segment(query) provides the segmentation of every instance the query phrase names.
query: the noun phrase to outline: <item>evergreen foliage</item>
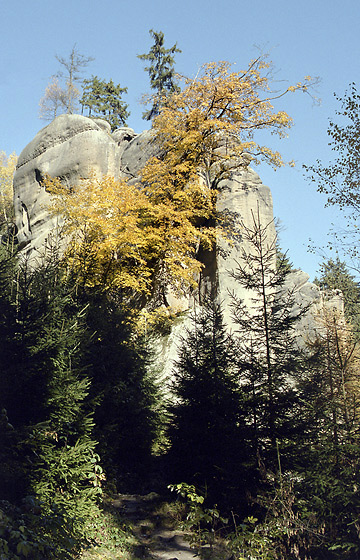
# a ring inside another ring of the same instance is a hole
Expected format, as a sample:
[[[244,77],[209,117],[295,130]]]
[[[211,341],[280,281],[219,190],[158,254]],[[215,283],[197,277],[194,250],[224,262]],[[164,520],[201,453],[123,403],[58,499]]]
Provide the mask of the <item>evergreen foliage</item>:
[[[127,104],[123,102],[122,95],[127,92],[127,88],[121,88],[120,84],[114,84],[113,79],[108,82],[101,80],[96,76],[92,76],[92,78],[83,80],[83,95],[79,101],[82,106],[82,110],[88,109],[88,116],[101,118],[107,121],[111,126],[112,131],[122,126],[126,126],[126,120],[130,115]]]
[[[86,338],[86,330],[83,318],[84,310],[79,307],[73,297],[68,285],[61,281],[61,273],[56,260],[47,262],[35,270],[31,269],[25,261],[18,263],[9,283],[4,262],[2,280],[9,287],[3,293],[2,309],[9,311],[5,323],[3,314],[0,358],[6,375],[1,376],[2,439],[8,441],[1,454],[10,453],[4,458],[5,464],[10,465],[8,474],[11,484],[6,496],[11,501],[19,501],[31,494],[37,515],[36,523],[40,525],[38,532],[47,542],[51,541],[55,557],[63,558],[86,539],[86,522],[94,513],[100,490],[102,472],[95,449],[96,445],[92,435],[93,420],[85,405],[89,389],[89,381],[79,367],[80,352]],[[15,486],[21,475],[20,490]],[[11,448],[10,443],[15,443],[15,448]],[[16,489],[13,496],[10,488]]]
[[[159,115],[162,107],[166,104],[166,101],[173,93],[181,91],[176,81],[174,66],[174,54],[183,52],[177,47],[177,43],[167,50],[164,45],[164,32],[157,32],[151,29],[149,32],[154,39],[154,43],[149,52],[150,53],[138,55],[138,59],[149,61],[149,66],[146,66],[144,70],[148,72],[150,80],[150,88],[156,92],[152,99],[153,105],[151,109],[143,113],[144,120],[150,120]]]
[[[193,326],[182,340],[178,359],[175,365],[173,386],[174,402],[170,408],[171,420],[169,435],[171,446],[169,457],[173,480],[183,480],[205,490],[210,503],[220,503],[226,508],[235,502],[239,505],[244,499],[242,486],[245,470],[243,466],[247,452],[239,388],[237,380],[233,349],[234,342],[226,332],[220,305],[209,300],[193,318]]]
[[[206,227],[216,219],[215,201],[219,182],[247,164],[249,155],[277,167],[284,164],[280,154],[254,141],[254,131],[266,128],[282,136],[292,123],[286,112],[273,110],[272,100],[294,90],[309,91],[310,77],[278,94],[269,93],[269,64],[262,55],[244,71],[232,72],[228,62],[206,64],[181,92],[175,82],[174,57],[179,48],[164,49],[164,33],[150,31],[155,42],[149,53],[142,55],[154,94],[152,107],[144,116],[152,120],[160,155],[146,163],[139,186],[108,177],[97,180],[93,177],[59,203],[71,219],[64,226],[73,237],[66,256],[66,273],[55,251],[34,271],[23,257],[18,261],[3,249],[0,260],[0,494],[0,546],[0,558],[72,559],[90,535],[86,524],[100,515],[97,506],[105,473],[124,491],[138,492],[150,479],[153,444],[159,429],[159,396],[151,372],[149,346],[133,331],[133,316],[151,292],[166,306],[166,288],[196,286],[194,278],[202,266],[196,259],[199,244],[211,248],[217,231]],[[301,349],[294,329],[306,309],[296,309],[285,279],[292,266],[256,213],[251,226],[242,225],[240,233],[252,250],[243,254],[233,275],[241,289],[251,294],[250,307],[233,294],[234,336],[229,336],[222,321],[221,305],[210,300],[193,316],[193,325],[182,341],[175,367],[166,466],[178,492],[192,502],[190,521],[198,532],[221,517],[216,507],[201,509],[204,501],[193,484],[205,492],[207,501],[244,517],[250,512],[261,518],[247,517],[233,535],[235,557],[305,560],[351,560],[359,557],[359,425],[360,403],[358,329],[359,286],[340,259],[324,261],[317,284],[324,289],[341,289],[345,299],[345,318],[334,312],[323,312],[316,337]],[[352,224],[358,216],[358,158],[359,98],[354,86],[344,100],[342,116],[350,117],[350,126],[330,125],[329,134],[338,157],[334,166],[309,168],[329,202],[349,211]],[[86,80],[82,102],[92,116],[106,117],[114,129],[125,122],[128,112],[120,97],[127,89],[95,78]],[[56,113],[59,106],[73,113],[78,95],[76,83],[90,59],[80,55],[74,46],[68,59],[56,57],[67,73],[66,89],[59,88],[55,81],[47,93],[45,108]],[[7,200],[12,161],[3,157],[2,213],[5,221],[10,216]],[[158,313],[163,333],[168,331],[171,312]],[[58,187],[60,180],[47,180]]]
[[[299,509],[304,519],[311,516],[311,523],[318,536],[313,548],[328,550],[328,558],[356,558],[360,549],[356,525],[360,510],[360,498],[357,486],[357,478],[359,470],[359,410],[360,403],[359,380],[359,349],[350,324],[336,311],[330,310],[322,316],[322,328],[310,344],[311,357],[306,371],[298,385],[302,397],[300,413],[304,419],[305,430],[302,438],[297,439],[302,460],[298,465],[296,490],[300,495]]]
[[[232,294],[233,306],[233,316],[236,326],[236,336],[240,382],[243,392],[247,395],[246,402],[252,434],[252,449],[253,457],[265,461],[267,468],[277,470],[277,442],[280,442],[283,455],[291,452],[291,438],[295,431],[297,394],[294,389],[294,382],[302,366],[302,355],[294,328],[296,324],[305,312],[306,308],[294,310],[293,295],[285,283],[289,268],[278,263],[277,240],[270,235],[270,224],[262,224],[258,212],[253,217],[253,223],[250,227],[243,224],[241,231],[249,251],[243,253],[233,276],[241,288],[248,290],[251,297],[250,305],[245,305],[236,294]]]
[[[331,258],[321,264],[319,270],[320,276],[315,278],[314,283],[319,286],[322,290],[327,291],[340,290],[344,300],[344,309],[346,318],[353,326],[356,332],[360,337],[360,290],[359,283],[355,280],[355,276],[351,274],[345,262],[341,261],[339,257],[335,259]]]
[[[158,419],[156,413],[157,391],[150,369],[150,357],[149,350],[141,337],[136,335],[132,326],[129,311],[118,299],[112,299],[108,294],[89,297],[90,308],[87,318],[88,329],[91,334],[91,343],[86,357],[87,369],[91,378],[91,390],[90,394],[95,410],[95,431],[99,444],[99,450],[105,470],[110,476],[115,477],[123,489],[137,491],[148,475],[151,464],[152,446],[156,435]]]

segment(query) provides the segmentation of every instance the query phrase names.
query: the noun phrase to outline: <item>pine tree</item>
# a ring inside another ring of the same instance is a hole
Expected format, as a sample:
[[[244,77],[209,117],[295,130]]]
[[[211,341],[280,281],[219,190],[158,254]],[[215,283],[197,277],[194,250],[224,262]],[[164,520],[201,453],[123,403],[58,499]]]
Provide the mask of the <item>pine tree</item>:
[[[157,392],[150,368],[150,352],[146,344],[134,331],[131,325],[131,314],[119,299],[109,294],[91,294],[86,296],[90,304],[87,322],[92,338],[88,353],[86,357],[87,370],[91,378],[91,397],[95,406],[95,431],[104,467],[109,476],[115,477],[120,488],[124,491],[137,491],[141,484],[147,481],[150,471],[152,447],[157,429],[157,416],[156,412]]]
[[[246,455],[246,442],[241,408],[239,388],[236,375],[233,351],[233,341],[227,333],[223,322],[221,308],[218,303],[209,301],[193,316],[193,327],[182,340],[174,371],[174,381],[172,389],[175,403],[170,409],[171,415],[171,425],[169,431],[171,446],[169,457],[173,482],[186,482],[206,491],[210,502],[220,504],[225,508],[239,507],[244,497],[243,493],[245,472],[243,465]]]
[[[154,43],[149,52],[150,53],[138,55],[141,60],[149,61],[149,65],[144,70],[148,72],[150,79],[150,88],[156,92],[153,98],[153,105],[151,109],[143,113],[144,120],[151,120],[158,115],[162,106],[166,103],[166,99],[174,93],[181,90],[177,85],[175,80],[174,59],[174,53],[182,53],[175,43],[171,48],[167,49],[164,46],[164,32],[157,32],[151,29],[149,32],[154,39]]]
[[[7,325],[1,322],[4,344],[11,344],[0,355],[2,363],[8,360],[8,352],[14,350],[7,366],[2,369],[1,388],[1,408],[6,410],[6,423],[13,426],[17,449],[15,467],[24,474],[23,491],[33,496],[38,512],[36,532],[53,545],[55,558],[65,558],[69,551],[86,540],[86,521],[94,514],[102,473],[93,436],[93,420],[86,403],[89,390],[89,381],[79,367],[80,357],[87,339],[84,321],[84,310],[78,305],[68,284],[64,281],[57,260],[48,261],[35,270],[30,268],[26,261],[21,260],[7,290],[10,312]],[[22,494],[14,497],[20,499],[26,496]]]
[[[101,80],[96,76],[93,76],[91,79],[83,81],[83,95],[80,100],[83,110],[87,108],[89,117],[99,117],[110,123],[112,132],[121,126],[126,126],[126,121],[130,114],[128,111],[128,105],[122,101],[122,95],[127,92],[127,88],[121,88],[120,84],[115,85],[112,79],[108,82]]]
[[[244,304],[240,298],[233,294],[233,318],[235,322],[240,382],[243,390],[247,395],[246,403],[252,432],[252,456],[263,459],[268,467],[277,470],[277,460],[278,444],[280,443],[283,459],[292,450],[291,438],[296,434],[296,406],[297,398],[293,383],[301,371],[303,359],[295,329],[296,324],[305,312],[307,308],[295,310],[292,292],[286,288],[286,277],[289,271],[288,266],[278,262],[277,239],[270,236],[270,224],[262,225],[258,211],[253,217],[252,226],[243,225],[241,229],[242,238],[247,247],[233,275],[241,288],[249,290],[252,295],[250,307]]]

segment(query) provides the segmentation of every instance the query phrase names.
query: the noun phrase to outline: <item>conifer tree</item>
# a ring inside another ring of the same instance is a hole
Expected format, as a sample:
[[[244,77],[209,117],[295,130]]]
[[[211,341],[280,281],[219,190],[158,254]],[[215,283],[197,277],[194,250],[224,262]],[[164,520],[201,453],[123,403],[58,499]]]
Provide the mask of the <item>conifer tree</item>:
[[[301,370],[303,358],[294,328],[306,309],[295,309],[292,292],[286,288],[286,277],[289,271],[287,266],[278,262],[277,240],[270,235],[270,224],[261,224],[259,212],[253,214],[252,226],[243,225],[241,229],[242,238],[247,247],[247,251],[243,253],[233,274],[240,287],[251,292],[251,306],[245,305],[239,297],[233,294],[233,316],[236,326],[236,334],[240,383],[247,396],[246,402],[252,433],[252,443],[253,455],[268,460],[267,466],[277,469],[277,443],[280,442],[284,458],[296,429],[296,394],[294,390],[294,382]]]
[[[117,482],[123,490],[134,491],[149,477],[152,448],[157,428],[157,416],[156,412],[157,392],[150,370],[150,353],[148,347],[131,326],[131,313],[121,301],[119,297],[94,293],[86,296],[90,304],[87,322],[92,338],[86,361],[88,365],[87,370],[91,378],[91,391],[90,396],[95,406],[95,430],[104,467],[110,476],[117,478]]]
[[[351,322],[358,336],[360,336],[360,289],[359,284],[356,280],[354,275],[351,274],[345,262],[341,261],[339,257],[335,259],[331,258],[321,264],[319,270],[320,276],[315,278],[314,283],[324,291],[340,290],[344,299],[344,309],[347,320]]]
[[[318,553],[317,549],[321,549],[324,557],[345,559],[356,558],[360,549],[359,535],[356,527],[360,509],[360,499],[356,481],[359,470],[360,443],[359,434],[360,395],[359,374],[360,356],[358,344],[353,328],[340,312],[333,309],[323,309],[318,319],[319,326],[316,334],[309,343],[309,358],[306,370],[298,383],[298,389],[301,395],[300,413],[303,419],[304,431],[298,442],[299,455],[301,459],[296,466],[296,491],[299,501],[297,506],[301,516],[306,519],[308,512],[312,512],[311,529],[317,538],[313,539],[314,555]]]
[[[24,260],[19,263],[7,291],[10,310],[6,325],[2,320],[3,343],[10,346],[0,353],[2,363],[1,392],[1,408],[6,411],[7,424],[13,426],[17,444],[16,469],[23,474],[23,491],[33,496],[39,512],[37,533],[53,545],[55,558],[65,558],[69,551],[86,540],[86,522],[95,512],[102,474],[93,437],[93,420],[86,403],[89,390],[89,381],[79,367],[80,355],[87,339],[82,308],[75,301],[71,288],[64,280],[56,259],[33,269]],[[9,350],[13,354],[9,361]],[[17,500],[25,497],[16,495]]]
[[[193,326],[186,334],[181,343],[178,359],[175,364],[173,388],[174,404],[170,409],[172,418],[169,433],[171,448],[169,454],[173,482],[186,482],[206,491],[210,502],[220,504],[224,507],[239,506],[244,498],[242,491],[245,474],[243,463],[246,456],[246,441],[233,350],[233,341],[227,333],[223,322],[221,308],[219,304],[209,300],[193,317]]]
[[[174,53],[182,53],[175,43],[171,48],[166,49],[164,45],[164,32],[157,32],[151,29],[149,32],[154,39],[154,43],[149,52],[150,53],[138,55],[141,60],[149,61],[149,66],[145,67],[145,71],[149,74],[151,89],[156,92],[152,99],[153,105],[151,109],[143,113],[144,120],[151,120],[158,115],[162,106],[166,103],[166,99],[174,93],[181,91],[176,83],[174,65]]]
[[[128,105],[122,101],[122,95],[127,92],[127,88],[121,88],[120,84],[114,84],[113,79],[108,82],[101,80],[96,76],[93,76],[91,79],[83,81],[83,94],[80,103],[83,109],[87,109],[89,117],[99,117],[110,123],[112,132],[121,126],[126,126],[126,121],[130,114],[128,111]]]

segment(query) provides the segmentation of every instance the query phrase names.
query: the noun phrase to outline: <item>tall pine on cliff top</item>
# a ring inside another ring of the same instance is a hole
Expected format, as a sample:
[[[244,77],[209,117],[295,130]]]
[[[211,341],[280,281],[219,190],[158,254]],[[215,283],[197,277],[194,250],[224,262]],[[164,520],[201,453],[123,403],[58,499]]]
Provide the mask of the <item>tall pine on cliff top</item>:
[[[144,120],[151,120],[159,114],[162,106],[166,103],[166,98],[175,92],[179,92],[180,90],[176,83],[174,65],[174,53],[182,53],[175,43],[171,48],[166,49],[164,45],[164,32],[157,32],[151,29],[149,32],[154,39],[154,43],[149,52],[150,53],[138,55],[141,60],[149,61],[149,66],[145,67],[145,71],[149,74],[151,89],[155,91],[152,101],[153,104],[151,109],[143,113]]]

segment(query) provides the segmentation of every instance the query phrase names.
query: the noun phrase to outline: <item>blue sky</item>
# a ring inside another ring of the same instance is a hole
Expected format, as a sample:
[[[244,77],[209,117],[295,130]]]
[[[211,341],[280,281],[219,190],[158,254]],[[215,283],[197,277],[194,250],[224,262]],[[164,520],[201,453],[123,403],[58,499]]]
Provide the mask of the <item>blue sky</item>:
[[[8,2],[0,2],[0,77],[0,151],[20,153],[44,124],[38,117],[38,104],[50,79],[59,69],[55,54],[66,57],[75,43],[79,53],[96,58],[89,66],[84,77],[97,76],[129,88],[125,99],[132,113],[127,123],[139,133],[149,125],[140,118],[144,109],[140,104],[141,95],[148,92],[148,78],[137,55],[148,51],[152,43],[149,33],[151,28],[165,32],[166,46],[171,47],[176,41],[183,52],[176,57],[176,70],[188,76],[195,75],[200,65],[209,61],[228,60],[242,69],[258,54],[256,46],[269,53],[276,69],[277,88],[299,81],[306,75],[318,76],[322,79],[315,94],[323,100],[320,106],[314,105],[308,95],[296,94],[283,99],[277,108],[286,110],[295,121],[287,139],[269,138],[269,144],[282,152],[286,160],[295,159],[296,168],[283,168],[275,172],[264,165],[256,169],[264,183],[271,188],[274,201],[274,214],[282,222],[281,244],[295,265],[314,277],[322,257],[308,252],[309,238],[318,247],[326,246],[328,233],[332,223],[338,224],[341,219],[336,210],[324,208],[324,199],[304,175],[302,164],[313,164],[317,158],[326,163],[331,157],[326,130],[338,107],[334,94],[343,95],[350,83],[356,81],[359,72],[360,50],[360,3],[353,0],[282,0],[246,2],[242,0],[100,0],[15,0]]]

